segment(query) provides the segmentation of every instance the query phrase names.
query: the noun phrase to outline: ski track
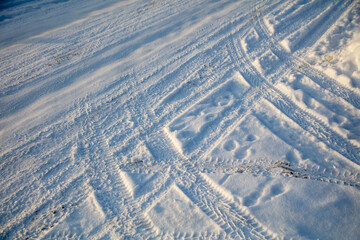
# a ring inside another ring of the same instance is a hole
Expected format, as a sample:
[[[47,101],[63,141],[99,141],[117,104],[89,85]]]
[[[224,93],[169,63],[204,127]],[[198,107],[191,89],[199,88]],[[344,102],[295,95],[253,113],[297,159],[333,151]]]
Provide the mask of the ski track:
[[[229,1],[214,3],[208,8],[203,7],[204,1],[195,2],[190,9],[191,0],[178,2],[156,1],[144,4],[135,1],[84,20],[85,25],[68,26],[77,30],[68,31],[66,27],[59,29],[64,34],[47,33],[41,43],[35,38],[27,39],[28,44],[11,46],[1,50],[0,73],[7,81],[1,82],[0,99],[0,130],[5,129],[23,110],[45,97],[58,94],[61,99],[61,91],[78,83],[76,89],[95,87],[99,76],[104,81],[97,92],[91,91],[57,113],[47,124],[35,126],[23,133],[18,133],[23,129],[20,123],[12,128],[19,136],[20,141],[0,142],[1,196],[1,219],[0,237],[5,238],[48,239],[57,225],[64,221],[93,193],[106,216],[103,225],[92,230],[90,235],[74,236],[66,232],[63,238],[76,237],[98,239],[116,236],[120,238],[197,239],[211,238],[222,239],[275,239],[281,237],[264,227],[246,208],[233,200],[221,187],[215,186],[205,173],[216,172],[235,174],[246,172],[255,174],[310,179],[359,188],[359,173],[347,170],[342,171],[302,164],[294,165],[284,162],[257,162],[234,159],[222,159],[209,157],[214,148],[229,135],[248,114],[252,114],[276,135],[292,146],[297,146],[272,127],[270,121],[254,108],[262,100],[267,100],[302,129],[356,165],[360,165],[360,149],[319,118],[297,104],[277,88],[277,84],[292,71],[307,77],[321,88],[360,110],[360,96],[307,64],[300,58],[336,21],[347,9],[353,6],[352,1],[320,2],[311,1],[299,7],[301,0],[281,11],[282,1],[258,3],[245,2],[254,10],[250,12],[233,10],[242,5]],[[146,213],[175,185],[209,218],[221,228],[221,232],[161,232]],[[157,173],[142,186],[134,190],[128,173],[146,174]],[[264,21],[264,17],[277,12],[275,19],[282,24],[274,25],[275,33],[270,32]],[[283,39],[291,39],[292,34],[301,36],[287,52],[279,42]],[[194,16],[195,27],[190,27],[188,22],[179,19],[178,8],[185,8],[184,16]],[[327,106],[313,88],[299,85],[302,89]],[[243,45],[251,34],[262,42],[257,45]],[[136,162],[135,152],[145,148],[147,158]],[[264,68],[269,58],[278,62],[276,69]],[[151,70],[146,64],[136,61],[136,56],[158,66]],[[146,52],[142,45],[154,46],[154,50]],[[116,71],[117,77],[100,76]],[[25,164],[28,168],[20,169],[17,164]],[[173,38],[172,33],[186,36]],[[132,14],[135,18],[129,18],[123,13]],[[167,43],[160,38],[171,39]],[[136,70],[132,64],[139,64]],[[344,115],[352,116],[344,110]],[[211,23],[215,18],[217,25]],[[202,126],[193,125],[195,121]]]

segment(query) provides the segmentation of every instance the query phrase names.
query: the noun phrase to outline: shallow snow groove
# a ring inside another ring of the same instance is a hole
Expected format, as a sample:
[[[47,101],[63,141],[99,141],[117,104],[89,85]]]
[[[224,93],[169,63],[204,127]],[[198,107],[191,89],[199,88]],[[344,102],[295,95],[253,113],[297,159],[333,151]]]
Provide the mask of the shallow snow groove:
[[[307,63],[307,55],[326,54],[327,49],[352,49],[357,29],[343,25],[359,25],[359,4],[351,0],[208,1],[177,1],[155,0],[87,2],[82,5],[74,0],[49,2],[36,0],[17,2],[0,8],[0,48],[0,238],[13,239],[278,239],[286,238],[307,239],[343,237],[351,239],[359,235],[360,193],[360,98],[358,86],[341,82],[323,68]],[[357,83],[356,74],[348,67],[351,82]],[[335,37],[333,29],[348,29]],[[318,229],[312,222],[324,222]],[[60,22],[58,15],[69,18]]]

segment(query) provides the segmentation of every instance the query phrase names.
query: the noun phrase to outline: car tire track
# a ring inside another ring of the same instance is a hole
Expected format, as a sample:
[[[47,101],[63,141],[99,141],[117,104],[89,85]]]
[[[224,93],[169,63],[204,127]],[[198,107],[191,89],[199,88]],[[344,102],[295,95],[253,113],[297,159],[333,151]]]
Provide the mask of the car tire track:
[[[152,235],[154,231],[153,227],[143,215],[138,206],[138,204],[132,196],[123,180],[122,171],[114,159],[111,153],[106,139],[104,135],[103,125],[101,125],[103,118],[95,115],[92,122],[90,124],[90,128],[93,129],[92,136],[90,140],[93,144],[93,150],[96,154],[90,163],[92,170],[89,175],[90,180],[90,184],[94,189],[100,204],[104,210],[109,228],[100,230],[102,232],[106,232],[115,227],[116,232],[123,236],[132,236],[134,233],[139,232]],[[87,109],[86,110],[90,118],[93,113]],[[93,114],[97,114],[96,110]],[[105,175],[107,179],[103,179]]]
[[[313,81],[323,88],[331,92],[335,95],[343,99],[358,109],[360,109],[360,95],[353,91],[341,85],[331,78],[310,66],[310,65],[299,58],[288,53],[272,38],[262,18],[258,18],[258,22],[255,26],[256,31],[260,34],[263,40],[263,43],[267,45],[269,49],[275,53],[280,59],[282,61],[286,64],[288,69],[291,69],[304,75],[308,77]]]
[[[360,165],[360,149],[334,131],[326,124],[298,106],[276,88],[264,78],[261,75],[255,68],[240,45],[236,47],[236,41],[233,40],[229,43],[235,46],[229,51],[235,61],[235,65],[241,73],[247,75],[250,73],[244,72],[244,63],[248,72],[251,71],[252,78],[258,79],[257,81],[249,82],[252,85],[257,85],[262,84],[266,90],[262,94],[262,96],[277,107],[281,111],[305,130],[310,133],[329,147],[355,163]],[[289,62],[290,60],[285,58],[285,62]],[[241,59],[245,62],[243,63],[238,59]],[[237,49],[239,51],[234,51],[233,49]],[[251,79],[250,77],[245,79]]]

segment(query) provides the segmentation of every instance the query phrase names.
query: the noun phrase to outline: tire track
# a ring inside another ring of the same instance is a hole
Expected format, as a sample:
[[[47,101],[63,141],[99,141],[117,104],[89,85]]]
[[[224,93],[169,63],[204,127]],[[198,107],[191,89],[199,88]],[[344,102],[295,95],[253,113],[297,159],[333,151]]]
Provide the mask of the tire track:
[[[226,199],[219,193],[201,177],[199,177],[198,171],[193,172],[193,169],[188,167],[185,172],[193,174],[188,178],[193,178],[198,175],[190,184],[188,180],[185,185],[177,181],[180,188],[196,205],[222,228],[230,238],[235,239],[239,238],[242,239],[273,239],[273,234],[268,233],[265,229],[254,217],[247,214],[233,202]]]
[[[302,109],[293,102],[287,97],[279,91],[273,88],[269,92],[265,97],[268,101],[272,103],[277,108],[301,127],[308,132],[324,143],[329,147],[342,155],[353,162],[359,165],[360,163],[360,149],[351,143],[340,135],[334,131],[325,123],[313,116],[305,110]]]
[[[44,152],[40,151],[36,151],[33,157],[39,161],[39,164],[26,174],[24,170],[24,178],[15,179],[9,183],[8,187],[11,192],[2,202],[1,207],[8,216],[3,215],[4,220],[8,217],[10,217],[2,227],[11,229],[8,234],[16,235],[27,229],[29,233],[27,235],[37,234],[41,224],[35,225],[39,221],[43,221],[42,225],[44,225],[42,232],[48,229],[56,223],[58,214],[56,215],[54,219],[48,216],[53,216],[50,207],[54,208],[52,200],[57,199],[60,203],[69,202],[68,198],[73,198],[72,202],[79,202],[77,195],[81,199],[85,194],[81,191],[76,191],[80,189],[87,189],[77,183],[86,185],[84,176],[87,169],[85,161],[75,161],[71,155],[70,150],[72,150],[69,143],[79,141],[78,136],[73,136],[69,138],[64,137],[69,129],[73,128],[75,135],[79,133],[78,125],[73,123],[67,124],[59,127],[58,122],[54,122],[55,127],[47,129],[41,129],[37,137],[30,140],[31,144],[40,141],[40,148],[47,148],[47,144],[43,144],[43,136],[46,140],[49,134],[57,135],[57,142],[65,145],[60,149],[53,148]],[[13,162],[10,164],[26,164],[26,162]],[[54,224],[46,224],[45,220],[54,222]],[[79,186],[79,188],[72,189],[71,185]],[[18,227],[26,224],[29,227]],[[26,142],[23,147],[28,147]],[[74,192],[76,192],[74,196],[70,196]],[[32,165],[32,158],[29,160]],[[1,228],[1,232],[6,231]],[[65,211],[56,211],[59,213]],[[66,213],[70,212],[66,209]],[[17,224],[13,225],[14,221]],[[19,184],[23,186],[18,187]]]
[[[255,26],[256,31],[262,36],[263,41],[268,47],[272,51],[285,63],[286,67],[300,73],[309,78],[323,88],[327,90],[337,96],[343,99],[358,109],[360,109],[360,96],[355,92],[337,83],[334,79],[330,78],[324,74],[310,66],[310,65],[298,58],[286,52],[282,47],[277,44],[273,38],[271,38],[266,26],[262,18],[258,18],[258,22]]]
[[[11,239],[16,238],[26,238],[24,237],[35,238],[40,237],[60,222],[58,221],[68,216],[75,210],[73,206],[77,205],[85,199],[88,195],[88,191],[86,188],[86,180],[83,174],[80,174],[66,183],[60,190],[43,198],[46,201],[39,201],[31,208],[7,222],[2,228],[0,235],[2,237]],[[60,216],[54,218],[53,210],[55,209],[59,210]],[[58,206],[54,206],[54,202],[61,203],[64,208]]]
[[[38,175],[32,176],[29,177],[29,183],[22,187],[18,188],[2,202],[1,207],[6,214],[3,214],[2,218],[7,220],[0,231],[4,233],[9,227],[11,234],[20,234],[19,228],[22,230],[27,229],[32,234],[34,234],[30,231],[37,231],[37,229],[18,227],[24,224],[32,226],[34,219],[38,219],[38,212],[44,212],[47,216],[52,215],[50,207],[53,206],[53,200],[56,199],[63,203],[69,201],[60,197],[71,194],[78,189],[71,189],[71,185],[76,185],[77,179],[82,179],[86,169],[82,166],[71,163],[65,167],[60,164],[56,164],[49,169],[43,166],[46,170],[44,174],[39,171]],[[52,224],[44,223],[46,228]],[[77,202],[76,195],[72,201]],[[74,195],[83,194],[81,191]],[[48,191],[48,189],[52,189],[52,191]],[[35,227],[39,228],[39,224]],[[86,180],[82,180],[83,183]]]
[[[90,126],[93,130],[93,135],[90,140],[94,145],[93,150],[95,153],[91,162],[91,171],[89,175],[90,180],[90,184],[94,189],[99,202],[107,216],[107,220],[106,224],[114,227],[116,232],[123,236],[132,236],[135,232],[140,232],[143,234],[153,234],[154,230],[150,223],[143,216],[136,201],[131,195],[124,181],[123,173],[112,156],[103,131],[103,127],[101,123],[103,119],[101,116],[94,116],[93,120],[90,124]],[[87,108],[86,110],[90,116],[92,113]],[[105,229],[106,233],[109,229]],[[104,231],[101,229],[98,231]]]
[[[70,42],[74,38],[79,38],[80,35],[82,41],[77,40],[77,43],[69,49],[92,49],[93,42],[99,40],[103,40],[107,38],[112,39],[118,34],[127,29],[131,29],[131,24],[143,27],[137,31],[143,30],[142,31],[150,27],[148,23],[151,19],[152,26],[157,25],[159,20],[165,20],[161,12],[153,16],[148,15],[142,16],[136,14],[136,18],[127,18],[120,14],[116,15],[116,21],[120,21],[123,27],[119,29],[119,25],[114,26],[115,28],[108,29],[107,31],[103,31],[97,30],[98,25],[108,28],[110,27],[108,21],[114,17],[113,15],[109,15],[105,17],[103,15],[96,17],[90,21],[86,22],[86,27],[74,33],[67,33],[60,36],[60,39],[66,42]],[[20,62],[24,61],[28,58],[24,58],[23,52],[26,52],[29,57],[33,57],[35,55],[34,52],[40,53],[41,59],[37,62],[32,61],[32,66],[36,66],[47,65],[41,63],[45,60],[49,60],[53,56],[60,55],[60,56],[65,54],[62,52],[68,52],[68,46],[61,46],[57,45],[49,49],[42,46],[35,47],[33,43],[31,46],[25,46],[24,49],[31,48],[30,54],[28,50],[21,51],[21,58]],[[126,36],[125,38],[123,37],[115,44],[119,44],[121,41],[121,39],[128,39],[130,34],[121,34]],[[95,51],[91,51],[90,54],[91,55],[95,53]],[[47,79],[50,77],[47,75],[43,76]],[[153,21],[155,16],[156,16],[157,21]],[[16,61],[16,65],[19,65],[19,61]],[[3,50],[7,52],[7,49]],[[10,92],[7,90],[6,92],[12,93]],[[19,69],[22,71],[24,69]],[[15,57],[11,57],[12,59]],[[61,66],[62,68],[65,66]]]
[[[230,233],[230,231],[233,235],[231,236],[235,236],[236,234],[240,234],[239,237],[241,234],[241,232],[233,233],[230,226],[230,228],[227,228],[227,232]],[[192,193],[187,193],[187,195],[193,196],[192,197],[192,199],[198,198],[200,197],[195,194],[197,193],[193,193],[193,195],[190,195]],[[229,219],[225,219],[225,220],[223,219],[227,217],[225,216],[220,216],[221,222],[225,221],[226,222],[230,221]],[[230,222],[228,225],[231,226],[236,226],[236,224]],[[146,122],[142,122],[138,124],[141,125],[146,126]],[[180,180],[180,182],[189,182],[189,180]],[[195,176],[196,179],[196,175],[194,176],[195,175],[189,177],[193,179],[194,179]],[[184,192],[188,191],[187,188],[184,188],[183,190]],[[145,208],[151,204],[152,203],[144,205]],[[195,202],[195,204],[199,206],[201,204]],[[150,119],[153,117],[147,117],[149,118],[144,118],[146,119]],[[219,218],[216,218],[218,222],[219,220],[220,222]],[[212,211],[211,210],[207,212],[209,213],[208,214]],[[154,152],[159,152],[159,150],[158,150]],[[178,166],[177,168],[181,167],[177,164]],[[202,205],[203,209],[205,209],[204,205],[203,207]],[[236,212],[236,214],[239,214],[239,212]],[[256,236],[260,238],[258,235],[255,235]],[[254,233],[250,231],[251,233],[252,234]],[[232,219],[231,217],[228,218]],[[183,173],[184,172],[180,173],[183,174]],[[204,210],[205,212],[207,211],[205,210]],[[190,187],[190,189],[189,192],[191,189]],[[160,193],[159,191],[158,194]],[[261,229],[260,232],[262,231]]]
[[[82,156],[77,156],[77,162],[71,162],[70,166],[61,167],[62,163],[57,163],[49,169],[45,167],[46,173],[41,175],[42,171],[38,169],[42,181],[48,174],[49,181],[41,186],[42,191],[40,194],[41,200],[46,199],[46,202],[38,201],[34,204],[36,207],[35,213],[29,216],[24,216],[29,211],[26,211],[20,216],[24,219],[17,219],[18,225],[20,225],[19,230],[12,228],[9,232],[16,235],[22,234],[22,231],[28,230],[27,236],[36,236],[36,238],[44,237],[55,226],[60,222],[64,220],[74,211],[77,206],[87,198],[90,192],[87,174],[90,168],[85,164],[89,158],[87,150],[85,149]],[[81,142],[82,138],[86,138],[88,134],[86,133],[88,124],[87,123],[86,115],[80,114],[78,117],[82,119],[85,117],[85,123],[82,123],[85,129],[71,129],[78,134],[78,138],[72,139],[76,142]],[[54,202],[62,204],[62,208],[54,206]],[[84,106],[79,104],[80,109],[84,111]],[[65,153],[54,152],[54,154],[62,155]],[[52,189],[52,191],[48,191],[47,189]],[[40,167],[44,167],[45,163]]]
[[[354,187],[360,189],[360,174],[349,170],[344,170],[340,171],[336,169],[326,168],[322,166],[309,164],[296,164],[281,160],[277,161],[273,160],[261,159],[254,160],[248,159],[232,159],[212,157],[205,157],[198,161],[192,161],[192,165],[191,168],[200,173],[222,173],[231,175],[236,174],[248,173],[262,176],[271,176],[275,177],[282,176],[286,177],[313,180],[330,183]],[[154,165],[154,168],[149,170],[146,169],[146,173],[158,173],[168,168],[168,165]],[[161,187],[165,190],[160,190],[153,195],[162,195],[162,192],[165,192],[172,183],[172,181]],[[146,209],[155,201],[150,201],[148,202],[144,201],[142,209]],[[141,171],[142,166],[138,166],[137,171]],[[180,161],[187,162],[185,158]],[[151,195],[147,198],[152,198]]]
[[[139,76],[143,81],[132,88],[131,92],[139,91],[139,87],[144,92],[151,92],[152,95],[157,96],[162,96],[168,94],[172,90],[176,88],[182,82],[173,81],[169,81],[169,79],[177,79],[182,80],[182,78],[175,77],[182,72],[186,65],[190,65],[190,72],[195,72],[196,70],[192,61],[197,62],[203,56],[205,51],[206,52],[210,51],[217,46],[221,46],[223,40],[227,38],[222,35],[221,36],[220,32],[225,30],[229,31],[227,29],[229,24],[230,25],[234,23],[228,23],[224,27],[217,31],[212,32],[210,36],[206,35],[195,41],[193,47],[190,42],[187,46],[180,50],[178,50],[179,54],[175,58],[170,60],[166,65],[162,66],[154,72],[145,76]],[[158,74],[164,75],[159,79],[154,81],[150,81],[151,78],[156,78]],[[161,72],[165,69],[172,67],[171,65],[175,66],[165,74]],[[214,42],[211,47],[208,47],[209,40]],[[212,40],[212,38],[216,38],[219,34],[220,36],[220,40]],[[241,17],[238,21],[242,20],[245,16],[241,16]],[[208,49],[202,49],[206,47]]]
[[[242,211],[241,208],[218,193],[201,177],[201,173],[195,168],[193,166],[192,161],[182,157],[175,151],[172,145],[170,145],[165,136],[158,135],[153,137],[152,146],[150,147],[155,154],[154,158],[157,158],[156,153],[161,154],[166,153],[165,157],[170,161],[173,167],[171,167],[171,177],[179,188],[208,216],[222,228],[225,232],[227,237],[233,238],[250,239],[271,239],[273,234],[268,234],[264,228],[251,216]]]
[[[171,81],[168,81],[168,78],[173,78],[171,74],[176,71],[183,68],[184,64],[190,63],[193,59],[197,59],[203,52],[207,50],[212,49],[216,46],[218,46],[232,34],[231,32],[237,31],[241,31],[246,25],[246,20],[249,16],[249,13],[244,13],[244,15],[235,16],[235,20],[229,21],[225,23],[219,28],[215,31],[214,31],[209,35],[203,35],[195,41],[189,43],[177,51],[177,52],[181,54],[176,54],[164,65],[163,65],[153,72],[144,76],[139,75],[138,77],[142,81],[138,81],[133,85],[126,89],[127,95],[131,95],[137,92],[148,91],[149,87],[153,88],[155,92],[151,94],[155,94],[161,89],[163,94],[163,89],[169,89],[164,83],[168,84],[169,82],[173,83],[172,86],[177,86],[179,83]],[[166,69],[170,68],[169,65],[173,65],[176,67],[174,69],[164,75],[158,80],[150,81],[151,78],[156,78],[160,74]],[[111,98],[114,100],[118,97],[123,95],[116,95]],[[236,28],[230,28],[230,26],[234,26],[235,24]],[[122,104],[127,104],[127,101],[121,103]],[[118,91],[120,89],[115,89],[114,92]],[[157,85],[160,87],[153,87]],[[178,62],[181,60],[183,62]]]
[[[291,35],[290,38],[293,38],[291,42],[291,46],[289,46],[292,52],[299,51],[309,46],[312,46],[333,24],[350,5],[352,1],[339,1],[331,5],[315,18],[304,26],[303,26],[296,32]]]
[[[197,63],[196,69],[186,72],[190,72],[190,74],[186,74],[183,81],[179,84],[175,85],[164,94],[159,94],[158,98],[160,99],[153,108],[154,113],[158,116],[164,117],[165,114],[171,114],[174,112],[179,112],[174,109],[184,109],[192,102],[196,102],[205,94],[224,82],[220,79],[226,79],[229,71],[230,71],[227,57],[220,53],[219,56],[211,57],[213,51],[207,50],[203,57],[199,56],[198,59],[199,63]],[[167,118],[171,119],[174,118],[170,116]],[[171,111],[168,110],[171,106]],[[207,58],[207,55],[211,56]],[[153,91],[149,91],[150,94]]]
[[[332,3],[334,6],[334,1],[330,2],[325,0],[321,0],[316,2],[312,1],[304,4],[298,3],[300,2],[294,4],[290,11],[287,11],[287,15],[282,17],[281,19],[276,18],[276,20],[282,22],[276,26],[276,30],[275,34],[279,34],[279,37],[286,37],[286,34],[290,32],[290,34],[296,32],[301,31],[302,28],[309,25],[317,19],[323,13],[329,9],[335,9],[331,7]],[[299,19],[302,22],[299,25]],[[296,4],[299,6],[294,6]]]
[[[205,232],[197,233],[183,233],[171,232],[167,232],[165,233],[161,233],[156,237],[159,239],[165,239],[163,240],[170,239],[177,239],[181,240],[192,239],[196,240],[209,239],[220,239],[218,240],[228,239],[224,233],[216,234],[218,233],[209,233]]]
[[[360,149],[355,146],[333,130],[326,124],[301,108],[294,103],[287,97],[276,89],[265,79],[256,70],[241,47],[230,48],[230,53],[235,61],[235,64],[243,75],[248,75],[249,69],[257,81],[248,81],[250,85],[258,85],[262,84],[267,90],[262,93],[262,96],[270,102],[286,115],[300,126],[318,139],[323,142],[329,147],[358,165],[360,164]],[[245,63],[247,67],[247,71],[243,71]],[[240,58],[245,62],[241,64]],[[239,49],[240,51],[235,51],[232,49]],[[234,40],[231,43],[235,46]],[[285,63],[290,60],[285,59]],[[245,78],[246,79],[252,79],[250,78]]]
[[[228,43],[228,51],[233,63],[241,72],[252,87],[238,100],[235,105],[218,118],[205,134],[195,139],[196,145],[190,149],[189,159],[176,152],[159,130],[179,117],[168,109],[158,110],[162,114],[159,118],[151,105],[141,106],[137,103],[145,103],[149,93],[157,100],[164,94],[178,89],[181,78],[177,81],[171,82],[169,78],[181,76],[181,71],[198,72],[201,60],[222,44],[227,43],[232,36],[242,34],[248,31],[246,18],[252,15],[240,13],[234,21],[224,21],[218,31],[200,37],[184,46],[158,69],[148,73],[139,74],[139,80],[124,87],[119,83],[114,83],[114,89],[108,88],[95,97],[92,103],[83,106],[81,110],[86,121],[84,128],[91,132],[82,139],[89,143],[88,167],[84,179],[90,179],[90,183],[106,214],[105,228],[97,229],[92,233],[95,238],[106,237],[111,230],[123,237],[152,238],[157,237],[164,238],[172,236],[179,238],[211,236],[250,239],[272,239],[276,236],[269,232],[240,206],[208,183],[199,170],[193,164],[203,162],[204,153],[221,138],[229,134],[237,122],[247,114],[258,101],[264,97],[306,130],[339,150],[345,146],[344,154],[348,153],[352,161],[358,164],[359,149],[355,148],[348,142],[338,145],[345,140],[335,134],[327,125],[300,108],[272,85],[255,70],[245,54],[241,53],[235,43]],[[128,108],[134,120],[134,134],[123,133],[125,139],[121,145],[120,151],[126,148],[128,152],[134,150],[143,141],[160,166],[171,166],[163,172],[171,172],[157,180],[156,185],[150,193],[135,199],[132,195],[124,179],[124,171],[112,154],[118,146],[110,147],[106,133],[111,135],[111,129],[117,122],[116,118],[107,117],[115,112]],[[158,233],[150,219],[142,213],[161,197],[171,185],[172,181],[208,216],[223,228],[226,234],[198,233],[192,234]],[[204,99],[219,87],[219,83],[211,83],[200,88],[207,93],[201,94],[190,91],[191,98],[183,100],[174,105],[179,113],[193,102]],[[83,201],[88,194],[68,192],[73,199],[55,200],[59,202]],[[284,163],[277,167],[287,173],[305,171],[304,169],[291,168]],[[227,67],[221,74],[208,77],[205,81],[225,76],[229,72],[228,64],[222,62],[220,67]],[[109,102],[108,97],[120,89],[128,92],[113,96]],[[209,61],[225,61],[223,57],[213,58],[209,57]],[[105,64],[109,63],[118,52],[106,58]],[[271,174],[272,170],[266,168],[258,171]],[[57,218],[57,221],[65,219],[68,215]],[[241,54],[246,60],[244,64],[240,59]],[[110,26],[105,33],[112,34]],[[333,176],[338,175],[326,172],[326,174]],[[107,49],[111,49],[115,45],[109,45]],[[14,232],[16,227],[7,232]],[[96,109],[88,106],[96,105]],[[326,181],[334,181],[325,177]],[[281,69],[279,76],[284,74]],[[108,50],[102,49],[103,54]],[[191,66],[196,62],[198,66]],[[122,107],[113,107],[117,104]],[[320,179],[321,175],[315,175]],[[81,189],[80,185],[75,189]]]
[[[202,51],[194,51],[192,50],[197,49],[201,46],[205,46],[208,42],[209,41],[219,41],[215,39],[218,38],[224,39],[223,34],[219,34],[224,32],[225,33],[230,31],[229,27],[228,26],[243,22],[243,20],[247,18],[248,15],[240,15],[239,18],[236,18],[230,22],[226,22],[218,31],[211,32],[211,35],[204,35],[200,38],[193,42],[194,45],[189,49],[190,45],[186,45],[182,51],[186,51],[183,53],[187,55],[190,54],[194,56],[195,56],[199,53]],[[131,87],[132,90],[126,89],[123,91],[127,91],[128,94],[134,92],[138,91],[138,84],[134,85],[136,86]],[[183,58],[183,56],[180,56],[176,55],[175,58],[176,58],[172,63],[173,65],[178,67],[177,63],[178,65],[177,58]],[[168,68],[168,64],[161,67],[164,69]],[[160,72],[155,70],[154,74],[159,74]],[[245,23],[238,27],[242,27]],[[117,97],[113,96],[113,99]],[[117,90],[119,89],[115,89],[114,92]]]
[[[100,67],[110,63],[115,59],[124,58],[139,48],[140,45],[145,43],[141,40],[146,40],[147,42],[156,40],[156,37],[164,35],[164,33],[169,33],[164,30],[171,30],[173,26],[176,30],[176,22],[175,26],[169,25],[165,18],[161,18],[162,24],[155,22],[153,26],[154,29],[151,35],[142,34],[138,30],[136,33],[133,40],[127,36],[123,41],[123,43],[118,41],[106,46],[106,49],[102,49],[101,54],[107,57],[88,59],[88,58],[79,60],[78,65],[75,66],[67,64],[53,71],[49,72],[51,76],[41,75],[36,82],[32,82],[32,84],[39,84],[38,88],[32,92],[32,96],[42,94],[35,94],[42,92],[45,87],[48,93],[60,88],[67,86],[74,82],[75,78],[58,81],[57,77],[61,74],[67,73],[65,75],[80,76],[92,71],[90,70]],[[31,102],[37,99],[29,99],[29,94],[27,97],[27,101],[22,101],[19,98],[18,103],[14,102],[11,107],[9,106],[3,111],[6,115],[16,105],[18,110],[24,107],[22,102]],[[149,32],[149,27],[147,24],[142,30]],[[160,24],[163,27],[159,30],[154,27]],[[78,67],[79,65],[84,66],[80,71]],[[46,83],[42,80],[46,79]],[[22,87],[26,87],[26,85],[22,85]],[[5,93],[10,95],[10,92]],[[126,50],[123,50],[125,46]]]

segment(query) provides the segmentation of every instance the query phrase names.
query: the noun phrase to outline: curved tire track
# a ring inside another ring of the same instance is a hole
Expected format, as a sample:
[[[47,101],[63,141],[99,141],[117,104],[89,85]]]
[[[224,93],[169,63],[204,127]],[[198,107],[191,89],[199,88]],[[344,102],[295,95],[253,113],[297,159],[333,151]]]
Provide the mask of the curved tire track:
[[[265,90],[262,94],[262,96],[274,105],[287,116],[308,132],[324,143],[329,147],[358,165],[360,164],[360,149],[352,144],[347,140],[334,131],[326,124],[298,106],[282,93],[281,93],[263,77],[254,67],[242,48],[243,47],[237,45],[233,38],[229,45],[229,53],[231,55],[235,65],[238,69],[238,71],[247,76],[246,79],[252,79],[252,81],[247,81],[253,86],[262,85]],[[285,58],[284,62],[290,62],[290,58]]]

